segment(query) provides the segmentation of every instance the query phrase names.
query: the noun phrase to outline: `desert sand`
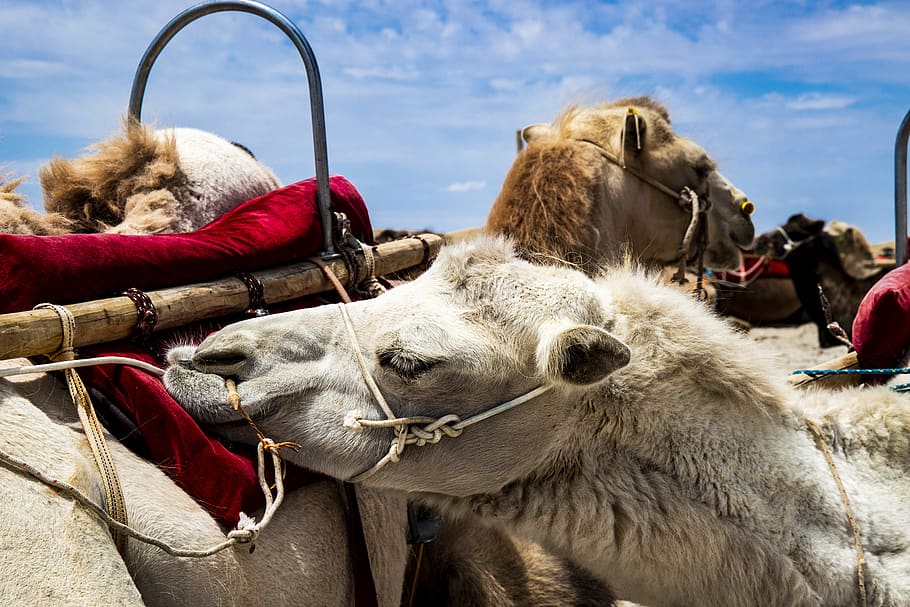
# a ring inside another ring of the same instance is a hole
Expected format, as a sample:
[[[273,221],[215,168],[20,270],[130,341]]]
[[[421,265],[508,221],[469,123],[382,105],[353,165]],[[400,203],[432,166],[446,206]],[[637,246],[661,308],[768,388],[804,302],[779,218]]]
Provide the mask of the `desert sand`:
[[[762,326],[752,327],[746,334],[752,339],[760,343],[773,353],[775,359],[788,373],[793,370],[814,368],[818,364],[842,356],[848,352],[846,345],[822,349],[818,345],[817,328],[812,322],[797,326],[773,327]]]

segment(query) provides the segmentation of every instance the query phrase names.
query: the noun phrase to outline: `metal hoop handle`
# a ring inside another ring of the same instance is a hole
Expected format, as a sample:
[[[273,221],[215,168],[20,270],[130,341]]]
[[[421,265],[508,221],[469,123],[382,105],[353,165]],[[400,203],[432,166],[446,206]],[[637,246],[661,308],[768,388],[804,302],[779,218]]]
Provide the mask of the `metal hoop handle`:
[[[310,104],[314,149],[317,204],[323,235],[323,258],[333,256],[332,227],[325,122],[321,80],[315,56],[310,45],[295,24],[285,16],[268,5],[249,0],[239,0],[225,1],[215,0],[198,4],[185,10],[175,17],[160,31],[146,50],[134,76],[129,103],[129,115],[138,122],[141,118],[142,103],[149,74],[155,61],[168,42],[184,27],[199,18],[212,13],[231,11],[250,13],[263,18],[274,24],[288,36],[297,48],[306,68]]]
[[[895,144],[895,255],[896,267],[900,267],[907,261],[908,253],[907,237],[908,238],[907,194],[907,180],[908,138],[910,138],[910,111],[907,112],[899,128]]]

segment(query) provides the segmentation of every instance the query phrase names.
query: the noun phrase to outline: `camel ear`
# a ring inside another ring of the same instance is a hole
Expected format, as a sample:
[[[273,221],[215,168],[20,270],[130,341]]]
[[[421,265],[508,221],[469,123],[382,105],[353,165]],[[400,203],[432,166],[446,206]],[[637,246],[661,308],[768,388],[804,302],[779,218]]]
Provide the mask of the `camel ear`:
[[[631,355],[630,348],[605,330],[591,325],[575,325],[567,328],[545,327],[541,330],[541,339],[538,345],[538,363],[544,376],[551,382],[581,385],[591,384],[601,380],[611,373],[629,364]]]
[[[810,224],[808,229],[810,234],[816,234],[820,233],[824,228],[825,224],[825,220],[817,220]]]
[[[521,131],[521,137],[526,143],[530,143],[533,141],[547,141],[555,139],[555,131],[553,126],[549,124],[544,124],[534,124],[524,127]]]
[[[645,134],[647,127],[647,123],[645,117],[634,108],[630,106],[627,111],[625,118],[624,131],[624,144],[626,152],[637,154],[641,152],[643,148],[645,139]]]

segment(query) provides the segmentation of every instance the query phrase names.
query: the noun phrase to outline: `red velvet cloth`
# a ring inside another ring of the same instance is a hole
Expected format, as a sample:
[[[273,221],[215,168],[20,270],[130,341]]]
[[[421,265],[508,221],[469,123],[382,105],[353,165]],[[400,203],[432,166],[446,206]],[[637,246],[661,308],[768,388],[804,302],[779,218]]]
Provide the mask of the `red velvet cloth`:
[[[207,436],[196,422],[170,397],[159,378],[132,367],[116,365],[107,365],[80,369],[83,381],[99,390],[134,421],[140,430],[153,462],[202,505],[222,524],[233,526],[238,522],[239,512],[252,513],[263,505],[264,499],[258,484],[253,454],[232,453],[218,441]],[[107,356],[125,356],[157,365],[162,364],[145,350],[130,343],[121,342],[80,349],[80,357]]]
[[[0,312],[27,310],[39,302],[70,303],[110,296],[131,287],[148,290],[203,281],[249,269],[262,268],[299,261],[318,253],[322,247],[322,233],[315,201],[316,181],[310,178],[246,202],[200,230],[189,234],[141,236],[90,234],[39,237],[0,235]],[[204,433],[198,425],[167,393],[159,378],[128,366],[99,366],[79,370],[86,384],[94,387],[136,424],[154,462],[224,525],[235,526],[241,510],[250,514],[265,503],[256,475],[254,451],[233,452]],[[163,339],[174,345],[184,338],[199,340],[204,334],[236,318],[205,322],[204,327],[182,328],[155,338],[144,347],[125,341],[80,348],[79,357],[122,355],[161,365],[159,346]],[[354,233],[362,240],[372,242],[372,230],[365,204],[353,185],[341,176],[330,178],[332,209],[346,213]],[[304,484],[310,473],[288,465],[288,487]],[[288,302],[281,309],[319,304],[313,299],[310,303]]]
[[[28,310],[42,301],[60,304],[79,302],[117,295],[131,287],[150,290],[200,282],[242,271],[296,262],[319,252],[322,247],[322,234],[315,199],[316,179],[307,179],[243,203],[210,224],[192,233],[157,235],[78,234],[57,236],[0,235],[0,313]],[[351,219],[352,230],[367,242],[372,242],[372,229],[363,199],[351,183],[341,176],[331,176],[331,206]]]
[[[859,363],[861,368],[891,368],[901,364],[901,358],[910,344],[910,264],[906,264],[889,272],[869,290],[860,304],[852,327],[852,336]]]

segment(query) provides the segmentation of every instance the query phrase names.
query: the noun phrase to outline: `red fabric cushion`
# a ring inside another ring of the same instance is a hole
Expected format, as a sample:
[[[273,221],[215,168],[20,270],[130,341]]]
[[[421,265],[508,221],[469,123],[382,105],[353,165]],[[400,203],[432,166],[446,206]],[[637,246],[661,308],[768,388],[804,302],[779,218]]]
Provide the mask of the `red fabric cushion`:
[[[148,290],[198,282],[245,270],[295,262],[318,253],[322,246],[322,233],[315,201],[316,180],[312,179],[290,185],[242,204],[209,225],[191,234],[136,236],[89,234],[39,237],[0,235],[0,312],[26,310],[43,301],[58,303],[78,302],[108,296],[132,287]],[[251,513],[265,504],[256,475],[255,452],[245,448],[234,452],[205,434],[196,423],[167,393],[160,379],[132,367],[100,366],[79,370],[86,384],[94,387],[135,423],[154,462],[224,525],[236,525],[240,511]],[[80,348],[81,358],[110,355],[128,356],[161,366],[161,348],[187,341],[196,341],[236,317],[154,335],[153,340],[142,346],[123,341]],[[344,177],[332,176],[330,185],[332,209],[346,213],[353,231],[361,240],[372,241],[372,230],[365,205],[357,190]],[[308,481],[313,474],[289,465],[286,481],[290,489]],[[319,304],[314,298],[309,303],[291,302],[272,307],[273,311]]]
[[[79,302],[116,295],[131,287],[148,290],[195,283],[238,272],[300,261],[322,249],[322,236],[315,199],[316,179],[308,179],[274,191],[244,203],[203,228],[192,233],[158,235],[79,234],[56,236],[0,235],[0,313],[28,310],[42,301],[60,304]],[[331,207],[346,214],[351,221],[353,231],[363,240],[372,243],[372,229],[363,199],[351,183],[341,176],[331,176]]]
[[[887,368],[899,366],[904,352],[910,344],[910,263],[892,270],[873,286],[863,299],[859,307],[853,324],[852,335],[860,366],[864,368]]]

